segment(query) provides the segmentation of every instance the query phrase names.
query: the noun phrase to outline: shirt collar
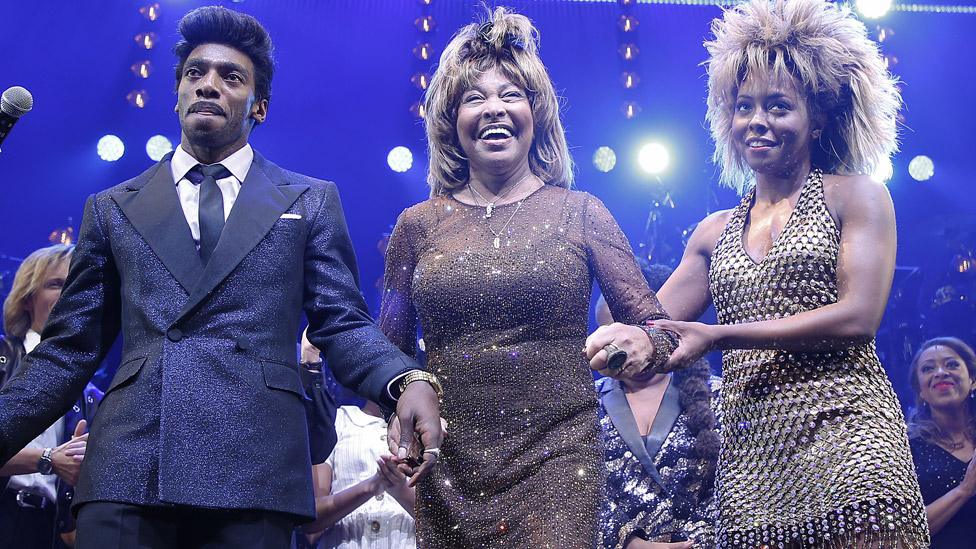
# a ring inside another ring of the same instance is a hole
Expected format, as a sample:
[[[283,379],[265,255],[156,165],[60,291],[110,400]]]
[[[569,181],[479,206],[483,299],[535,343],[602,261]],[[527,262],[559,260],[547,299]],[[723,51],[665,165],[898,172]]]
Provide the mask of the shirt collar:
[[[31,329],[29,329],[24,337],[24,344],[25,352],[29,353],[40,343],[41,337],[39,333]]]
[[[245,144],[242,148],[220,162],[239,182],[243,183],[248,173],[254,157],[254,153],[250,144]],[[195,166],[201,163],[188,152],[178,145],[171,159],[171,168],[174,182],[177,183],[186,177],[186,174]]]
[[[341,408],[347,415],[348,420],[358,427],[362,428],[374,424],[382,426],[386,425],[383,419],[372,416],[362,411],[362,409],[356,406],[342,406]]]

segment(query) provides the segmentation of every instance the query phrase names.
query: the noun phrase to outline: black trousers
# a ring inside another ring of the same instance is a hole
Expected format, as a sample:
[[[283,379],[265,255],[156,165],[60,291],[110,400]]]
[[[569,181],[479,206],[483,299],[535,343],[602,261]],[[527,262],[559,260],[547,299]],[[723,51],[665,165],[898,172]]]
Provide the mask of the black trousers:
[[[16,490],[4,489],[0,495],[0,549],[53,549],[55,538],[56,508],[52,505],[42,509],[22,507],[16,503]]]
[[[217,510],[182,506],[164,507],[138,506],[112,502],[89,502],[78,508],[76,549],[238,549],[243,548],[266,549],[288,549],[296,518],[285,514],[254,510]]]

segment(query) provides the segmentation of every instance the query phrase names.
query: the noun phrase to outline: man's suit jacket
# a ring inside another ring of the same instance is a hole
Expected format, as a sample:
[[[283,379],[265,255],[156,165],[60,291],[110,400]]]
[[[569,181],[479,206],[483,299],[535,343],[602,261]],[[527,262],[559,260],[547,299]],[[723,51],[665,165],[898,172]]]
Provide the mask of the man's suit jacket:
[[[92,427],[75,502],[110,501],[149,505],[170,504],[232,509],[262,509],[314,517],[303,387],[297,369],[295,348],[303,309],[309,319],[308,339],[321,350],[340,382],[388,408],[394,406],[386,387],[395,376],[418,366],[387,341],[371,320],[359,289],[355,259],[335,185],[281,169],[257,153],[207,266],[201,263],[176,193],[168,156],[138,177],[89,198],[65,287],[38,345],[14,378],[0,392],[0,461],[4,462],[70,407],[119,333],[123,334],[122,362],[106,393]]]

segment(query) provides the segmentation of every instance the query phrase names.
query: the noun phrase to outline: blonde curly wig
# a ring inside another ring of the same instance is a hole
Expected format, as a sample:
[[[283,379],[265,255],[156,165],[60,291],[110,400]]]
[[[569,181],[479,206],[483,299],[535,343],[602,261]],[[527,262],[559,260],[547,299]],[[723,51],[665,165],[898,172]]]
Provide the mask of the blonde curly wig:
[[[898,149],[896,115],[902,103],[895,79],[889,72],[876,44],[868,38],[865,26],[853,16],[848,8],[822,0],[752,0],[725,11],[723,17],[712,22],[713,40],[704,43],[710,58],[705,62],[708,78],[707,120],[716,145],[713,160],[721,166],[721,182],[741,192],[751,184],[754,176],[745,161],[735,150],[730,140],[737,89],[748,75],[775,76],[790,75],[802,86],[812,115],[820,115],[826,123],[819,141],[813,144],[812,165],[834,174],[869,174]]]
[[[468,162],[459,143],[456,130],[457,112],[462,94],[474,84],[483,73],[496,68],[511,81],[526,91],[531,107],[534,124],[534,139],[529,154],[530,170],[547,184],[569,188],[573,181],[573,167],[559,115],[559,100],[547,71],[538,55],[538,33],[528,18],[499,7],[483,22],[470,24],[460,29],[445,48],[425,95],[425,118],[430,164],[427,178],[432,197],[447,194],[465,185],[469,178]]]

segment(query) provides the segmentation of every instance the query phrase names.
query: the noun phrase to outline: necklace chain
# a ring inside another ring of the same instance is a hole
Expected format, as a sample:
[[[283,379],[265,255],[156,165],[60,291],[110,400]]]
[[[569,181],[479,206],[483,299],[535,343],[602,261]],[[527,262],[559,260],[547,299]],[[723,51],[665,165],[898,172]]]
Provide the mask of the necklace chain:
[[[487,228],[494,237],[492,244],[495,249],[499,249],[501,236],[515,217],[523,204],[524,199],[518,201],[515,209],[508,219],[497,232],[491,225],[491,219],[496,202],[503,199],[523,182],[532,174],[529,173],[517,182],[506,189],[500,194],[495,196],[495,201],[489,201],[482,195],[469,183],[468,187],[476,198],[476,202],[479,201],[487,203],[485,207],[486,211],[483,217],[485,220]]]
[[[529,177],[533,174],[530,172],[524,176],[518,181],[504,190],[501,194],[495,196],[493,201],[488,200],[472,185],[468,182],[468,187],[472,192],[477,201],[486,202],[486,212],[483,218],[488,219],[492,217],[495,206],[497,202],[503,199]]]

